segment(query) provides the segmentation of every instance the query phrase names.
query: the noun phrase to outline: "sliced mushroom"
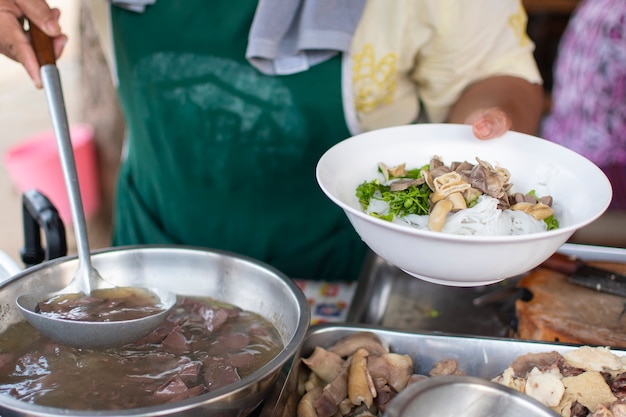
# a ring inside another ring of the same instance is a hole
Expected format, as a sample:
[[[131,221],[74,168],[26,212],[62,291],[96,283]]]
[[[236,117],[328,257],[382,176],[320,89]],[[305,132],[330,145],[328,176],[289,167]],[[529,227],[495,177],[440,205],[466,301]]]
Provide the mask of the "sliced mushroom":
[[[389,172],[392,176],[397,177],[405,177],[407,173],[406,169],[406,165],[407,164],[403,163],[401,164],[389,169]]]
[[[477,188],[470,187],[462,192],[464,198],[466,202],[471,202],[476,200],[479,196],[483,194],[480,190],[476,189]]]
[[[537,203],[528,213],[538,220],[544,220],[553,215],[554,214],[554,210],[550,207],[542,203]]]
[[[433,192],[432,192],[429,197],[429,200],[431,204],[435,204],[442,200],[444,200],[447,196],[441,192],[437,190]]]
[[[461,192],[454,192],[456,193],[452,193],[445,198],[453,203],[452,212],[456,212],[467,208],[467,204],[466,201]]]
[[[522,201],[515,204],[511,206],[511,210],[517,210],[527,212],[534,206],[534,204],[529,202]]]
[[[543,220],[553,215],[554,211],[552,208],[542,203],[537,203],[535,204],[526,202],[522,202],[513,205],[509,208],[512,210],[518,210],[523,211],[532,216],[537,220]]]
[[[398,178],[406,176],[407,172],[405,163],[403,163],[394,167],[388,167],[384,162],[379,162],[378,166],[386,182],[390,180],[393,177]]]
[[[422,170],[421,173],[422,179],[423,177],[425,181],[431,190],[431,191],[435,191],[435,186],[433,180],[433,178],[429,170]]]
[[[453,202],[449,200],[445,199],[441,200],[434,205],[430,213],[428,220],[428,226],[430,230],[435,231],[441,231],[444,225],[448,213],[452,210],[453,206]]]

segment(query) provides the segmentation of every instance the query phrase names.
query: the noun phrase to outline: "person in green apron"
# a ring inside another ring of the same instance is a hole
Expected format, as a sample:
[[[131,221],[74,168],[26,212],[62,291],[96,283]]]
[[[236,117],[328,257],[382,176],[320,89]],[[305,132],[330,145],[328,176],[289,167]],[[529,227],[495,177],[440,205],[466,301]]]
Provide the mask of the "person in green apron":
[[[337,280],[356,278],[362,265],[365,247],[341,210],[332,204],[317,187],[313,168],[322,153],[338,141],[350,136],[344,121],[340,86],[341,64],[339,56],[296,74],[277,77],[260,74],[246,61],[245,51],[256,3],[248,0],[211,3],[211,12],[204,12],[206,0],[186,0],[182,2],[159,1],[141,15],[113,6],[111,16],[119,84],[118,91],[127,122],[128,135],[126,160],[121,169],[115,214],[114,244],[160,243],[193,245],[227,250],[265,261],[294,278]]]
[[[117,7],[110,8],[119,97],[127,124],[126,148],[119,178],[114,224],[113,245],[146,244],[176,244],[206,247],[234,252],[266,262],[293,278],[324,280],[355,280],[359,275],[367,250],[341,210],[325,197],[317,185],[314,172],[317,161],[328,148],[351,135],[342,92],[342,53],[332,53],[302,70],[277,75],[258,70],[246,56],[251,30],[258,16],[261,3],[251,0],[232,0],[225,2],[198,0],[173,1],[159,0],[137,12]],[[486,132],[487,137],[498,136],[517,121],[515,117],[497,108],[486,112],[491,118],[478,120],[484,110],[467,117],[470,100],[450,110],[450,121],[455,121],[455,111],[474,124],[476,134]],[[31,0],[30,6],[14,11],[15,17],[31,14],[54,39],[59,55],[64,39],[58,27],[58,13],[41,7],[41,0]],[[2,42],[3,37],[0,31],[0,51],[22,62],[37,85],[39,81],[26,45],[15,40]],[[360,12],[343,10],[356,26]],[[267,21],[278,9],[273,9],[263,15]],[[299,0],[290,0],[283,4],[299,6]],[[353,4],[365,5],[365,0],[351,0]],[[274,30],[271,23],[260,30]],[[490,104],[481,97],[477,102]],[[510,96],[516,96],[513,84]]]

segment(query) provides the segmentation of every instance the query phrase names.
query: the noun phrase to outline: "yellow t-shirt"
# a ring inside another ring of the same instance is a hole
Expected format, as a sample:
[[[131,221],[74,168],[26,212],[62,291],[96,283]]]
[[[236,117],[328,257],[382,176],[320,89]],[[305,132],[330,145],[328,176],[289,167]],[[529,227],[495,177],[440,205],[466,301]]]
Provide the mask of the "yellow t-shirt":
[[[520,0],[369,0],[354,36],[350,55],[344,57],[344,105],[349,126],[353,133],[390,126],[416,122],[420,114],[420,101],[430,122],[444,122],[451,107],[466,87],[481,79],[496,75],[516,76],[540,84],[542,79],[533,56],[534,45],[526,33],[527,15]]]

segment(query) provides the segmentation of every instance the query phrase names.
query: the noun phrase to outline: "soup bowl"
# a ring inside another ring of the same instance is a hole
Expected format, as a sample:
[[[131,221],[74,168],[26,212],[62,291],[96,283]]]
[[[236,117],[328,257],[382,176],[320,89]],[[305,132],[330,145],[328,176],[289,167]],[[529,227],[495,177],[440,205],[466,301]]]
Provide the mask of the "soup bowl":
[[[323,154],[316,167],[316,177],[321,190],[344,211],[356,231],[373,252],[409,274],[433,283],[454,286],[477,286],[491,284],[526,272],[542,263],[573,235],[575,231],[597,219],[609,206],[612,196],[612,188],[605,174],[586,158],[562,146],[534,136],[509,131],[501,137],[493,140],[479,140],[475,138],[469,125],[440,124],[422,124],[387,128],[356,135],[337,144]],[[405,164],[407,169],[421,167],[428,163],[436,155],[446,164],[467,161],[475,164],[477,158],[510,171],[511,193],[518,192],[525,194],[533,191],[538,196],[552,196],[554,216],[559,222],[558,228],[534,233],[513,235],[464,235],[425,230],[389,221],[367,214],[362,207],[355,192],[359,184],[382,178],[378,167],[381,162],[390,167]]]

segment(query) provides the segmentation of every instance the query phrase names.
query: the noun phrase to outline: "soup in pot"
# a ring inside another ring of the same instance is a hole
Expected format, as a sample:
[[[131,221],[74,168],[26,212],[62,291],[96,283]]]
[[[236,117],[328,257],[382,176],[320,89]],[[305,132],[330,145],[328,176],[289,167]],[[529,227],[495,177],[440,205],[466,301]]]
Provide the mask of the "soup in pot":
[[[50,407],[79,410],[112,410],[163,405],[210,392],[231,384],[259,369],[277,355],[284,347],[281,337],[273,324],[259,315],[210,298],[179,297],[176,305],[162,324],[151,333],[137,341],[119,348],[100,349],[80,349],[61,345],[44,336],[25,321],[13,325],[0,335],[0,393],[31,403]]]

